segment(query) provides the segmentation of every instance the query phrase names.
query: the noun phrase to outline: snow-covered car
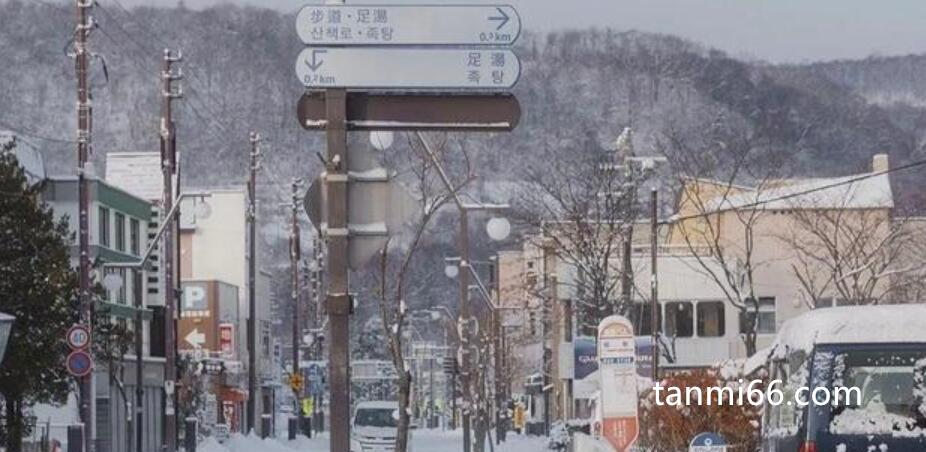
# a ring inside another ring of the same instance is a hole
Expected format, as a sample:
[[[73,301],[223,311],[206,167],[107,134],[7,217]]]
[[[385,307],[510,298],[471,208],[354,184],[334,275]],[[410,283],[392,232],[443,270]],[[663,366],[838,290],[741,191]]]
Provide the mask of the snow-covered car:
[[[394,401],[365,401],[357,404],[352,420],[351,431],[351,452],[393,452],[395,448],[395,442],[398,430],[398,403]],[[409,435],[409,452],[411,449],[411,429]]]
[[[888,306],[840,307],[814,310],[784,324],[770,349],[764,350],[771,381],[778,380],[782,382],[780,403],[769,403],[763,419],[762,452],[926,452],[926,320],[926,305],[893,305]],[[799,407],[798,398],[809,405]]]

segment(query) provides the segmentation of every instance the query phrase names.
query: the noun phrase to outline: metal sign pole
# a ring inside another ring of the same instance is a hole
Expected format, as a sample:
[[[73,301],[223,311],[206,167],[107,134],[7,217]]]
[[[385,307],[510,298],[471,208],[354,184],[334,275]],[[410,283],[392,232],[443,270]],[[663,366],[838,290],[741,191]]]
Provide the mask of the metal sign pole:
[[[346,116],[346,91],[342,89],[331,89],[326,92],[327,130],[327,217],[328,266],[329,278],[327,294],[327,308],[329,319],[329,370],[331,431],[330,436],[330,451],[348,451],[350,444],[349,324],[350,305],[348,272],[348,162]]]

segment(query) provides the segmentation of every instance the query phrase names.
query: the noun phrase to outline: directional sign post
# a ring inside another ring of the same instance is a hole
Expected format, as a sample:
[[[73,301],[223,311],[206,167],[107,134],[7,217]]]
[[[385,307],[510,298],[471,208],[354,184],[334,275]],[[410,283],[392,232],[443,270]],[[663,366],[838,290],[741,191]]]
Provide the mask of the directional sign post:
[[[521,19],[514,7],[502,5],[339,5],[308,5],[299,12],[295,25],[300,38],[307,46],[294,62],[297,77],[309,91],[300,100],[298,110],[300,125],[309,130],[322,129],[326,132],[327,151],[325,175],[314,183],[306,197],[307,209],[314,223],[326,235],[328,288],[326,299],[330,340],[328,367],[331,411],[330,449],[340,451],[350,449],[349,319],[351,313],[348,279],[349,268],[355,267],[377,252],[405,218],[405,206],[412,204],[406,192],[392,182],[388,172],[374,164],[356,165],[366,157],[347,150],[348,130],[443,130],[496,132],[513,130],[520,118],[520,108],[515,97],[501,94],[516,84],[522,72],[518,57],[506,47],[515,43],[521,31]],[[470,416],[463,413],[464,452],[470,452]],[[470,368],[461,372],[461,385],[468,388]],[[420,90],[439,90],[439,93],[424,93]],[[372,94],[368,90],[388,91]]]
[[[297,16],[297,31],[300,38],[306,45],[512,45],[521,33],[520,17],[513,7],[505,5],[311,5],[303,8]]]
[[[503,90],[512,88],[518,81],[521,71],[520,62],[512,51],[504,49],[459,49],[403,48],[389,49],[345,47],[311,47],[303,50],[297,59],[295,68],[298,79],[308,88],[427,89],[458,89]]]

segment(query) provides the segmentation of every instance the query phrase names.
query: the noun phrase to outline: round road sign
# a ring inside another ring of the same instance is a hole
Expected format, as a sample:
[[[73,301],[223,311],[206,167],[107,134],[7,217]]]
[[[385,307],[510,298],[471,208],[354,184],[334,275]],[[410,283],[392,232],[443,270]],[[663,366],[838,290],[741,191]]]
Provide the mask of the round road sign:
[[[67,331],[67,342],[70,347],[75,350],[82,350],[86,348],[90,341],[90,331],[85,325],[74,325]]]
[[[82,350],[75,350],[67,358],[66,363],[68,371],[75,377],[82,377],[87,375],[92,371],[93,365],[93,361],[89,354]]]

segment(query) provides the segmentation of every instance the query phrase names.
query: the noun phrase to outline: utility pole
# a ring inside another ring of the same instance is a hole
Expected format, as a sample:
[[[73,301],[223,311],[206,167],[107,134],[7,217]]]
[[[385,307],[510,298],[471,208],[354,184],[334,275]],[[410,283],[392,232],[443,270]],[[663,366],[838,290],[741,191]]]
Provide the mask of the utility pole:
[[[322,280],[323,276],[322,261],[322,241],[317,233],[313,238],[312,261],[309,265],[308,278],[311,289],[310,310],[312,318],[310,323],[313,337],[313,342],[309,352],[311,359],[321,361],[323,357],[323,335],[319,332],[322,327],[324,314],[322,299]],[[324,397],[321,391],[317,390],[309,395],[313,399],[312,425],[314,430],[319,431],[323,430],[323,414],[321,407]]]
[[[496,441],[499,445],[505,438],[505,427],[503,424],[502,410],[506,399],[502,384],[504,372],[504,368],[502,356],[503,326],[503,317],[501,308],[500,281],[500,260],[497,253],[491,265],[491,276],[490,285],[493,289],[495,298],[495,307],[492,311],[493,331],[494,367],[495,401],[494,418],[496,430]]]
[[[134,452],[143,452],[143,435],[145,429],[143,425],[144,387],[143,368],[144,364],[143,359],[143,321],[142,312],[144,308],[143,301],[143,275],[147,267],[144,264],[138,268],[132,270],[133,276],[134,307],[135,307],[133,328],[135,361],[135,416],[134,420],[135,442]],[[127,440],[131,443],[131,439]]]
[[[658,339],[659,335],[658,314],[659,310],[658,293],[658,276],[657,272],[658,254],[658,190],[653,188],[651,194],[651,309],[652,359],[652,381],[658,381],[659,355],[659,346]]]
[[[300,237],[300,232],[298,220],[298,214],[299,198],[298,194],[299,186],[299,179],[293,178],[292,185],[291,214],[290,249],[292,288],[291,296],[292,300],[292,378],[291,383],[295,382],[296,375],[301,374],[299,365],[300,359],[299,352],[301,327],[299,319],[300,313],[300,286],[299,263],[301,258]],[[296,385],[292,383],[292,388],[294,395],[294,412],[299,420],[299,426],[301,426],[303,414],[300,405],[300,391]]]
[[[327,212],[328,271],[327,308],[329,323],[329,348],[330,428],[330,451],[346,451],[350,449],[350,409],[351,403],[349,375],[349,317],[351,309],[349,292],[348,245],[348,159],[347,136],[347,95],[345,89],[327,89],[325,94],[327,119],[326,134],[327,142],[326,179],[328,207]]]
[[[173,92],[172,82],[183,78],[180,74],[173,74],[172,65],[183,60],[181,55],[174,56],[170,49],[165,49],[163,55],[163,65],[161,73],[162,104],[160,132],[160,141],[163,182],[162,207],[165,217],[165,233],[163,239],[164,296],[165,304],[165,352],[166,356],[165,371],[165,441],[166,451],[172,452],[177,450],[177,397],[176,384],[178,379],[177,364],[177,340],[176,336],[177,308],[178,299],[175,282],[176,273],[174,251],[174,246],[176,228],[171,225],[175,219],[166,216],[172,211],[175,194],[173,183],[177,169],[175,128],[172,118],[172,101],[182,96],[182,89]]]
[[[312,278],[312,292],[314,308],[313,328],[320,328],[323,322],[322,320],[325,314],[325,307],[321,297],[322,293],[323,271],[323,252],[322,248],[323,244],[320,237],[317,233],[313,238],[313,254],[312,258],[315,266],[311,276]],[[322,350],[319,346],[316,359],[321,359]]]
[[[544,434],[549,435],[552,419],[553,404],[551,400],[553,383],[551,379],[555,362],[553,358],[553,349],[556,336],[554,328],[555,320],[551,317],[555,316],[555,312],[557,300],[555,272],[555,260],[553,246],[549,240],[545,240],[543,251],[543,285],[545,292],[543,299],[542,343],[543,353],[543,388],[542,392],[543,402],[543,416]],[[552,388],[547,391],[547,387]]]
[[[77,24],[75,32],[75,65],[77,80],[77,140],[79,223],[79,308],[78,319],[90,329],[93,305],[90,292],[89,217],[89,189],[86,172],[86,165],[91,153],[92,116],[91,89],[88,79],[89,63],[88,37],[93,26],[90,10],[93,5],[93,0],[76,0]],[[83,428],[83,450],[88,452],[93,450],[92,433],[92,385],[92,373],[79,380],[80,418]],[[93,349],[89,343],[87,349]]]
[[[247,324],[248,370],[248,393],[246,419],[246,430],[249,434],[255,427],[256,401],[257,397],[256,366],[256,355],[257,351],[256,338],[256,264],[257,257],[256,240],[257,199],[256,194],[256,177],[260,164],[259,160],[260,154],[259,146],[261,139],[259,133],[251,132],[249,137],[250,147],[249,161],[248,208],[247,212],[248,224],[248,311],[249,315]]]

